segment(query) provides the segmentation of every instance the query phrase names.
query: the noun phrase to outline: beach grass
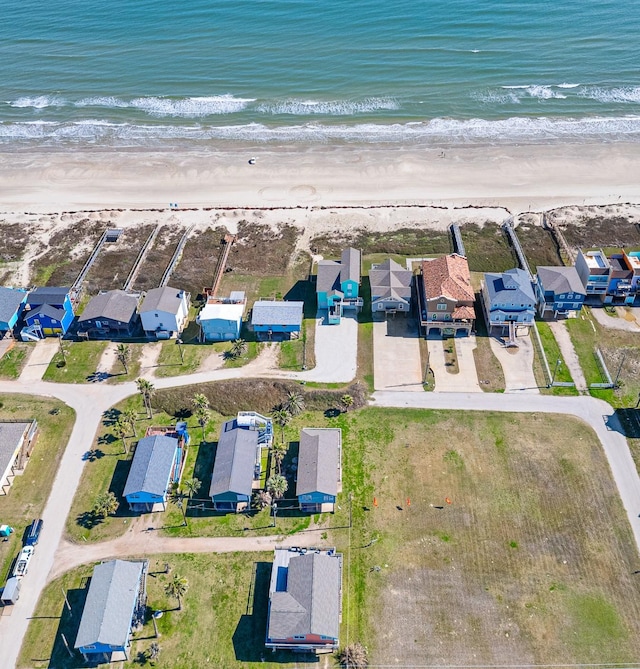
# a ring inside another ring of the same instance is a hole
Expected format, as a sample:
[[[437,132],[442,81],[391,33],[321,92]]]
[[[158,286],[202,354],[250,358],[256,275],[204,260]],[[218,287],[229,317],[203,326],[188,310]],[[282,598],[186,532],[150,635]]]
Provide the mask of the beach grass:
[[[15,342],[13,346],[4,354],[0,360],[0,378],[13,379],[17,379],[20,375],[23,369],[26,364],[33,347],[33,344],[21,342]]]

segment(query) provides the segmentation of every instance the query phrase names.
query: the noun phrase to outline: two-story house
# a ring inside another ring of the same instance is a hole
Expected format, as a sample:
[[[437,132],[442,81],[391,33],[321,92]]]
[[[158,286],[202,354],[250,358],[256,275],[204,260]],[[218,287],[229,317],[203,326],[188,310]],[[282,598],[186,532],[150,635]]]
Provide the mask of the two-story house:
[[[39,287],[29,293],[23,311],[25,326],[21,332],[22,339],[41,339],[48,336],[65,335],[74,318],[74,310],[69,287]]]
[[[369,272],[369,277],[371,289],[371,308],[374,313],[394,314],[400,312],[408,315],[411,308],[411,299],[413,272],[404,268],[392,259],[390,258],[379,264],[373,264]]]
[[[159,339],[168,339],[179,335],[187,325],[190,305],[190,294],[185,291],[167,286],[152,289],[148,291],[140,307],[140,317],[143,328],[147,336]]]
[[[361,254],[359,250],[352,248],[347,248],[342,253],[340,261],[322,260],[318,262],[316,291],[317,295],[318,309],[327,309],[328,315],[327,319],[329,324],[339,324],[345,309],[351,309],[359,310],[362,305],[362,300],[359,295],[361,268]]]
[[[622,250],[607,257],[603,250],[594,250],[586,251],[580,250],[576,258],[575,266],[586,293],[586,301],[607,304],[622,304],[633,305],[640,296],[640,252],[629,252]]]
[[[541,318],[549,318],[565,317],[572,311],[580,311],[585,300],[586,292],[579,275],[575,267],[543,266],[537,266],[536,287],[538,298],[538,310]]]
[[[301,511],[310,513],[333,512],[338,494],[342,488],[341,463],[341,428],[304,428],[301,432],[299,446],[296,491]]]
[[[418,296],[420,300],[420,319],[421,325],[427,336],[431,334],[445,336],[462,336],[471,334],[475,325],[474,296],[467,259],[455,253],[438,258],[422,261],[420,274],[418,278]]]
[[[481,291],[481,301],[489,333],[504,335],[508,332],[511,338],[523,334],[527,334],[535,319],[537,298],[529,274],[523,269],[515,268],[502,273],[485,273]]]

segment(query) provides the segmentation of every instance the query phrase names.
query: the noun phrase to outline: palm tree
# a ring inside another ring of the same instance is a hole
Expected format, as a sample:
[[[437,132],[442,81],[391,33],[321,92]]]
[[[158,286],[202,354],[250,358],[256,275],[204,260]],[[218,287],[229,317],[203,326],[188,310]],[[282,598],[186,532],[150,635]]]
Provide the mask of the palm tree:
[[[185,501],[187,500],[187,496],[185,492],[178,488],[174,489],[169,496],[169,501],[174,504],[179,508],[182,513],[183,519],[183,525],[186,526],[188,525],[187,519],[185,511]]]
[[[101,493],[96,499],[94,504],[93,511],[96,515],[104,519],[106,517],[115,513],[119,505],[117,498],[113,492],[109,491],[110,492]]]
[[[170,597],[176,598],[178,602],[178,610],[181,610],[181,599],[186,593],[188,589],[188,582],[186,578],[181,577],[178,573],[174,573],[171,580],[165,585],[165,593]]]
[[[152,383],[146,379],[142,378],[138,378],[136,381],[136,386],[142,397],[143,401],[145,407],[147,412],[147,416],[149,419],[153,417],[151,402],[151,399],[155,391],[155,389]]]
[[[288,483],[285,477],[277,473],[269,478],[266,483],[266,489],[271,495],[274,500],[283,498],[288,489]]]
[[[274,444],[271,449],[272,454],[276,463],[278,474],[282,474],[281,470],[282,462],[288,450],[288,446],[283,443],[279,444]]]
[[[196,393],[192,400],[193,405],[196,410],[200,408],[209,409],[210,405],[208,398],[202,393]]]
[[[131,352],[130,347],[123,343],[117,344],[116,352],[116,356],[119,361],[123,366],[126,374],[128,374],[128,363],[131,358]]]
[[[205,429],[211,417],[211,413],[209,409],[202,407],[197,407],[195,414],[196,418],[202,430],[202,442],[206,441],[205,440]]]
[[[253,507],[261,510],[272,506],[273,499],[270,493],[266,490],[255,492],[253,500]]]
[[[281,438],[283,444],[284,442],[284,429],[290,422],[292,417],[288,410],[284,409],[281,405],[272,412],[272,417],[273,421],[277,423],[281,428]]]
[[[369,666],[367,650],[361,643],[356,642],[347,646],[340,651],[338,655],[339,665],[345,669],[365,669]]]
[[[130,408],[122,412],[122,417],[130,426],[134,436],[137,438],[137,428],[136,423],[137,417],[137,413],[134,409]]]
[[[126,439],[130,426],[128,422],[124,420],[123,416],[119,416],[113,427],[114,432],[122,441],[124,449],[124,453],[128,455],[128,448]]]
[[[247,342],[243,339],[240,338],[233,341],[230,351],[231,358],[237,359],[246,353],[248,347]]]
[[[194,495],[197,494],[201,486],[201,482],[198,478],[194,477],[185,481],[184,482],[184,486],[188,495],[190,501]]]
[[[353,405],[354,401],[352,396],[348,394],[345,394],[341,397],[340,402],[343,407],[343,410],[346,412]]]
[[[297,390],[288,391],[287,398],[281,407],[289,412],[293,416],[297,416],[304,411],[305,405],[305,400],[303,394]]]

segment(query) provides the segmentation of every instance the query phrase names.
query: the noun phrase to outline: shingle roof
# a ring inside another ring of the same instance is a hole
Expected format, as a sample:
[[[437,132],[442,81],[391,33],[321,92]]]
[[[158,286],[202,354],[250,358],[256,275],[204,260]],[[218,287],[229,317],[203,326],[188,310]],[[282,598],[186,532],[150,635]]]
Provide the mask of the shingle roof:
[[[340,262],[328,260],[322,260],[318,262],[317,275],[316,292],[329,292],[333,290],[339,291],[341,286],[340,279],[342,266]]]
[[[485,285],[491,306],[496,303],[523,304],[535,306],[537,300],[534,292],[529,274],[520,268],[514,268],[501,274],[489,273],[484,273]]]
[[[5,472],[7,468],[15,459],[16,452],[22,444],[25,433],[31,425],[31,423],[25,422],[0,422],[0,476]]]
[[[42,304],[27,312],[25,318],[31,319],[36,316],[43,315],[60,322],[65,318],[66,313],[63,309],[55,307],[49,304]]]
[[[123,493],[126,498],[129,494],[144,492],[154,495],[164,496],[167,490],[178,446],[178,440],[164,435],[156,435],[139,439]]]
[[[577,293],[582,295],[586,295],[584,286],[575,267],[538,266],[537,271],[538,277],[545,291],[552,291],[556,294],[569,293]]]
[[[457,254],[453,254],[422,262],[422,270],[425,295],[428,300],[444,296],[457,301],[474,301],[474,292],[471,284],[468,263],[466,258]]]
[[[81,648],[99,643],[119,647],[126,646],[128,640],[131,622],[136,605],[141,578],[143,577],[144,563],[114,560],[99,564],[94,568],[74,647]]]
[[[251,321],[253,325],[301,325],[302,321],[304,303],[296,301],[265,301],[255,301],[252,312],[252,319]]]
[[[339,467],[341,440],[341,430],[337,428],[316,429],[312,428],[304,428],[301,432],[299,448],[296,493],[298,495],[320,492],[329,495],[337,496],[337,483]]]
[[[340,279],[341,283],[350,280],[354,281],[359,284],[360,282],[361,254],[359,250],[351,247],[343,250],[341,257],[341,266]]]
[[[210,497],[230,492],[250,496],[252,491],[252,486],[258,443],[258,431],[238,427],[235,420],[224,422],[217,447],[210,489]]]
[[[78,319],[78,323],[80,324],[89,320],[103,318],[125,323],[129,323],[135,314],[138,302],[138,298],[121,290],[112,290],[93,297],[86,306],[82,314]]]
[[[50,304],[54,305],[58,304],[63,305],[65,298],[69,293],[71,289],[68,287],[46,287],[39,287],[29,293],[27,300],[27,303],[31,305]]]
[[[140,308],[140,313],[155,311],[162,311],[177,314],[185,294],[182,290],[167,286],[152,289],[148,291],[144,299]]]
[[[286,580],[286,590],[271,591],[267,635],[268,639],[285,639],[295,636],[313,634],[338,639],[339,635],[342,558],[340,554],[329,555],[325,553],[309,552],[305,554],[293,554],[288,561]],[[281,560],[276,558],[273,569],[277,569]]]
[[[405,269],[392,259],[388,259],[382,263],[373,267],[369,272],[372,300],[375,301],[379,299],[388,298],[399,300],[409,301],[411,296],[411,284],[413,273],[409,270]]]
[[[7,322],[11,320],[27,296],[27,292],[5,287],[0,287],[0,321]]]

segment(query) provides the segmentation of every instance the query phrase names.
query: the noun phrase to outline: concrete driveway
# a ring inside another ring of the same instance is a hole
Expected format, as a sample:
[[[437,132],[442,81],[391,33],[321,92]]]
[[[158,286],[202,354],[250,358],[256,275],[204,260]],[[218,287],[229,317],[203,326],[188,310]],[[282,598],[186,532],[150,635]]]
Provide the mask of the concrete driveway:
[[[473,352],[476,347],[476,339],[474,334],[467,337],[455,338],[451,340],[444,340],[438,337],[428,338],[429,364],[435,376],[435,392],[482,392],[478,379]],[[454,343],[458,360],[459,373],[455,374],[450,373],[445,364],[445,358],[444,347],[445,341]]]
[[[505,393],[515,392],[540,393],[533,371],[534,349],[530,336],[517,338],[518,347],[507,348],[498,340],[494,337],[489,338],[492,351],[502,366],[505,379]]]
[[[59,342],[57,338],[48,338],[36,343],[26,364],[22,371],[20,378],[20,382],[40,381],[52,359],[59,350]]]
[[[376,390],[393,390],[415,392],[423,392],[422,379],[423,373],[420,354],[419,339],[417,324],[413,319],[402,316],[386,318],[382,317],[373,321],[374,368],[374,385]]]

